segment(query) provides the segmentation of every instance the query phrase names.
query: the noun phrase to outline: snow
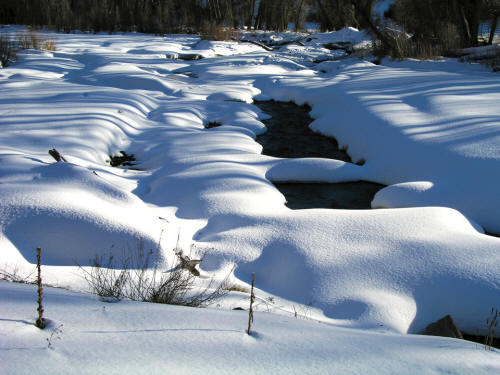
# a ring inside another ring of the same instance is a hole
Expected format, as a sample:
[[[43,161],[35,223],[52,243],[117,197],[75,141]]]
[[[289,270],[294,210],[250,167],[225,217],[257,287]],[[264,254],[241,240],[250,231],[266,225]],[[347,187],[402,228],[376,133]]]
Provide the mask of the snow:
[[[351,27],[347,27],[338,31],[324,33],[312,34],[308,37],[312,39],[310,43],[316,44],[318,45],[332,43],[339,43],[339,42],[352,44],[354,48],[360,48],[372,45],[371,44],[371,38],[369,34],[365,31],[360,31],[355,28]]]
[[[303,46],[288,44],[270,52],[250,43],[200,41],[197,36],[181,35],[154,36],[139,34],[49,34],[57,38],[57,52],[23,51],[14,65],[0,71],[0,268],[17,268],[23,275],[33,273],[36,247],[43,248],[44,281],[80,292],[88,290],[76,263],[84,266],[97,255],[124,256],[124,251],[136,248],[160,249],[165,264],[171,264],[176,248],[192,256],[205,253],[201,267],[204,275],[220,277],[235,264],[234,281],[247,289],[254,271],[259,299],[255,337],[244,335],[246,313],[228,310],[248,303],[248,294],[233,292],[213,308],[203,310],[123,301],[105,305],[92,296],[47,288],[47,315],[54,325],[64,324],[62,337],[51,351],[46,350],[45,333],[26,323],[34,320],[34,287],[0,283],[2,363],[9,363],[8,373],[27,373],[34,364],[41,373],[88,371],[155,373],[162,369],[198,372],[281,372],[403,373],[494,373],[499,367],[498,352],[487,352],[470,343],[450,339],[418,336],[428,324],[450,314],[463,332],[485,335],[487,315],[500,299],[500,239],[483,233],[500,233],[499,167],[500,87],[497,75],[480,66],[456,61],[382,61],[381,65],[343,55],[325,49],[323,44],[343,41],[358,45],[370,45],[366,33],[346,28],[336,33],[317,34]],[[335,137],[355,161],[367,160],[363,166],[331,159],[311,158],[288,159],[265,156],[255,137],[267,130],[261,121],[267,117],[252,102],[271,99],[311,105],[312,130]],[[271,182],[346,182],[361,180],[388,184],[373,198],[373,210],[287,209],[284,197]],[[107,160],[122,150],[137,158],[134,167],[111,167]],[[68,161],[56,163],[46,151],[56,148]],[[137,347],[138,357],[130,362],[130,345]],[[294,318],[294,311],[305,311],[306,321]],[[212,121],[223,126],[204,129]],[[181,60],[196,54],[201,60]],[[288,32],[275,37],[292,38]]]
[[[98,301],[95,297],[52,288],[45,288],[46,314],[50,319],[49,327],[42,331],[32,324],[36,294],[34,286],[9,284],[0,281],[2,312],[2,323],[0,327],[0,360],[6,374],[50,373],[55,374],[75,373],[84,374],[106,373],[112,374],[129,373],[162,374],[166,372],[201,374],[229,374],[246,372],[256,374],[292,374],[341,372],[345,374],[415,373],[490,374],[500,370],[497,353],[486,351],[469,342],[446,338],[370,332],[341,328],[304,319],[265,313],[255,313],[252,337],[246,334],[247,313],[243,311],[224,311],[123,301],[119,303],[105,303]],[[56,326],[61,331],[52,337],[50,349],[47,340]]]
[[[364,176],[362,172],[362,168],[354,164],[332,159],[312,158],[303,158],[301,159],[289,159],[281,160],[273,165],[266,173],[266,178],[272,181],[277,182],[329,182],[331,183],[361,180]]]

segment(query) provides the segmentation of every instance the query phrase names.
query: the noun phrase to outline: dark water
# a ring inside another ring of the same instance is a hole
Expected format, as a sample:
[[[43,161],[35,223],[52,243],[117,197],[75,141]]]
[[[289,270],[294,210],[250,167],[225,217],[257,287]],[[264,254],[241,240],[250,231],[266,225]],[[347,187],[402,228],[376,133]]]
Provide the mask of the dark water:
[[[321,208],[342,209],[370,209],[373,198],[376,192],[386,186],[366,181],[355,181],[357,182],[335,183],[276,183],[274,184],[278,189],[287,199],[287,207],[294,209]]]
[[[339,149],[337,141],[333,138],[324,136],[311,131],[308,126],[313,120],[309,115],[311,109],[307,105],[299,106],[292,102],[261,101],[253,103],[272,118],[263,121],[267,128],[267,132],[257,137],[257,141],[263,146],[263,154],[276,157],[289,158],[317,157],[334,159],[351,162],[351,158],[345,150]],[[385,186],[380,184],[364,181],[354,181],[343,183],[278,183],[274,184],[287,199],[287,207],[294,209],[319,208],[352,209],[370,209],[374,194]]]
[[[267,126],[267,132],[257,137],[256,141],[263,146],[263,154],[270,156],[286,158],[292,158],[315,157],[328,158],[351,162],[350,156],[343,150],[339,149],[337,141],[333,138],[324,136],[311,131],[308,126],[313,120],[309,115],[311,109],[308,105],[299,106],[292,102],[261,101],[257,101],[253,103],[264,112],[273,117],[269,119],[261,121]]]

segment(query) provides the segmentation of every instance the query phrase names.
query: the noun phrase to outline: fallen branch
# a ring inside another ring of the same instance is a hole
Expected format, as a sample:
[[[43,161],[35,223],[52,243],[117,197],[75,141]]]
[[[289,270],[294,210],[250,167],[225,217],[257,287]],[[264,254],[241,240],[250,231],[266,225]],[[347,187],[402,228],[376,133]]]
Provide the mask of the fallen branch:
[[[273,48],[266,45],[262,43],[256,41],[244,39],[241,39],[240,42],[249,43],[256,45],[266,50],[267,51],[273,51]]]

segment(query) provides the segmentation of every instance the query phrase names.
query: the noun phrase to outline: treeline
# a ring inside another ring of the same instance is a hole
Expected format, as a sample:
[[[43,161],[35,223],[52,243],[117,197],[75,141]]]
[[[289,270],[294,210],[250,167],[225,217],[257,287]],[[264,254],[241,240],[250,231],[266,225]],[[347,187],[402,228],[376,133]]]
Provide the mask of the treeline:
[[[69,32],[75,30],[98,32],[99,31],[136,31],[148,33],[157,33],[189,31],[198,27],[201,23],[203,14],[200,0],[1,0],[2,5],[0,9],[0,22],[6,24],[21,24],[39,27],[46,27],[61,31]]]
[[[479,40],[478,35],[480,24],[485,22],[490,24],[490,34],[488,38],[488,44],[492,43],[500,11],[500,0],[401,0],[396,0],[389,10],[386,15],[394,20],[408,32],[413,34],[414,39],[418,40],[439,42],[445,40],[453,46],[460,47],[476,46]]]
[[[0,23],[9,24],[21,24],[48,27],[61,31],[81,30],[86,31],[135,31],[151,33],[158,33],[200,30],[206,23],[234,27],[243,27],[281,31],[287,30],[291,23],[297,29],[302,29],[306,21],[318,22],[324,31],[349,26],[360,26],[364,23],[360,15],[360,9],[369,9],[375,0],[200,0],[1,0],[0,15]]]
[[[0,24],[21,24],[51,28],[56,30],[69,32],[74,30],[91,31],[134,31],[159,34],[181,32],[199,32],[208,26],[218,25],[239,28],[243,27],[281,31],[288,29],[291,23],[296,30],[303,28],[306,21],[319,23],[322,31],[339,29],[348,26],[371,29],[379,38],[385,37],[371,11],[378,0],[0,0]],[[428,41],[436,40],[452,34],[456,36],[456,43],[461,47],[477,45],[478,40],[478,29],[481,22],[490,22],[494,32],[500,11],[500,0],[394,0],[387,16],[417,38]]]

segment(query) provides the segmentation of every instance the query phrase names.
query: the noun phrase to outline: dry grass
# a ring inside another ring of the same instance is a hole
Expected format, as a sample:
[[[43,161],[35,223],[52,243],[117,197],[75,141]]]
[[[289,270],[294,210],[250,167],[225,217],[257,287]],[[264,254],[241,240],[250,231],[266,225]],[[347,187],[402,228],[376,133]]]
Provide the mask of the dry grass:
[[[379,42],[375,42],[375,47],[374,54],[378,57],[383,57],[388,56],[393,59],[399,60],[407,58],[415,58],[421,60],[430,60],[437,59],[444,55],[444,49],[442,45],[433,43],[426,41],[414,41],[403,36],[397,36],[392,39],[392,46],[386,46]]]
[[[41,39],[39,35],[34,31],[30,30],[17,36],[17,44],[19,48],[20,49],[41,49]]]
[[[0,67],[5,67],[17,59],[17,55],[18,51],[26,49],[32,49],[52,51],[56,51],[56,42],[52,39],[47,39],[43,37],[38,33],[30,29],[29,31],[18,34],[12,35],[0,34]]]
[[[230,28],[219,25],[209,24],[211,23],[205,23],[202,28],[200,35],[203,40],[220,41],[225,41],[238,40],[241,35],[240,31]]]
[[[19,49],[34,49],[41,50],[56,51],[56,44],[55,40],[51,39],[47,39],[42,36],[33,30],[28,30],[30,31],[20,34],[17,38],[17,44],[19,47]]]
[[[55,40],[51,39],[48,40],[47,40],[43,43],[43,47],[42,49],[53,52],[57,51],[56,44]]]

